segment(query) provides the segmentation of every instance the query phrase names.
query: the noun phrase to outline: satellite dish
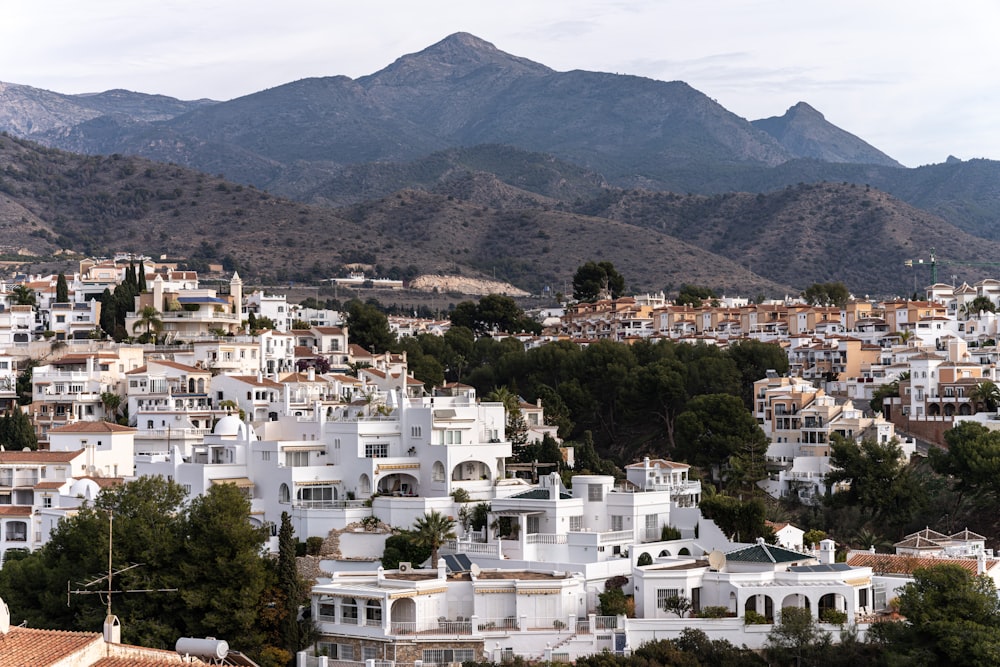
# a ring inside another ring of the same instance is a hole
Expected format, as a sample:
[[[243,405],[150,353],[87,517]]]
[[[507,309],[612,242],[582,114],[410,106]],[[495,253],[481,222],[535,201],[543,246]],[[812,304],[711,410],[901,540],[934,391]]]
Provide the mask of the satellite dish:
[[[713,550],[708,555],[708,560],[710,568],[715,571],[720,571],[726,566],[726,557],[724,553],[718,550]]]
[[[470,572],[473,576],[478,577],[481,572],[481,568],[476,563],[472,563],[470,567]]]

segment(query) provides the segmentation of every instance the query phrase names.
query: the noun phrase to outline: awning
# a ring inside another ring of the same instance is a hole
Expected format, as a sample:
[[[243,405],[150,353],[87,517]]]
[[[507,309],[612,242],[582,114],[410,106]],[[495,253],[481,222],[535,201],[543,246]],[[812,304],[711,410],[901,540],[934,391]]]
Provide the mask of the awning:
[[[507,516],[538,515],[542,515],[546,513],[542,510],[520,509],[507,509],[505,510],[499,510],[488,512],[491,514],[502,517]]]
[[[306,486],[324,486],[340,484],[342,480],[314,480],[310,481],[295,481],[294,484],[299,487]]]
[[[241,488],[249,488],[254,486],[253,481],[245,477],[240,478],[220,478],[211,480],[213,485],[218,484],[233,484]]]

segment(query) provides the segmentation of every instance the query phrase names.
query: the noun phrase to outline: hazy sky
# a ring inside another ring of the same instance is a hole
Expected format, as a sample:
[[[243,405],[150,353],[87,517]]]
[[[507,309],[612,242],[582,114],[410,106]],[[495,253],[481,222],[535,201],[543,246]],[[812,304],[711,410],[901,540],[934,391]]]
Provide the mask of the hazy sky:
[[[920,0],[513,0],[399,0],[281,0],[6,0],[0,30],[0,80],[67,93],[95,92],[115,88],[180,97],[225,100],[306,77],[345,75],[355,78],[381,69],[403,54],[416,52],[459,30],[472,33],[507,52],[534,60],[560,71],[578,69],[639,75],[662,80],[682,80],[748,120],[783,114],[795,102],[806,101],[833,122],[909,166],[943,161],[947,156],[1000,159],[1000,38],[1000,3],[993,0],[930,1]]]

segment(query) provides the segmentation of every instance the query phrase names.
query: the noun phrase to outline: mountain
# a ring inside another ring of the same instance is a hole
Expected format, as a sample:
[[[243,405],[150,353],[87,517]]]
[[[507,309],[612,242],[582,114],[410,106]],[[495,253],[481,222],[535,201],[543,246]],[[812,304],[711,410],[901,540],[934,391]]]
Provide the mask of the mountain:
[[[167,120],[197,108],[214,104],[210,99],[187,102],[160,95],[150,95],[121,90],[114,90],[94,94],[68,95],[17,84],[0,82],[0,129],[15,135],[29,137],[52,144],[58,144],[57,138],[71,128],[95,119],[107,116],[118,117],[134,122],[145,123]]]
[[[24,218],[40,226],[25,238],[9,238],[9,247],[95,251],[126,241],[138,250],[179,253],[200,260],[226,258],[262,276],[326,277],[359,257],[384,269],[453,270],[507,278],[530,290],[557,283],[597,253],[615,257],[636,288],[700,281],[715,287],[803,288],[812,282],[840,279],[859,292],[907,292],[910,281],[897,269],[904,259],[929,256],[931,246],[952,262],[989,261],[1000,233],[1000,163],[977,159],[906,169],[872,146],[831,124],[814,108],[801,102],[779,117],[748,122],[682,82],[581,71],[564,72],[509,54],[472,35],[458,33],[367,76],[304,79],[225,102],[179,100],[118,90],[92,95],[65,95],[6,83],[0,89],[0,129],[75,151],[112,157],[78,158],[22,146],[23,163],[0,173],[12,221]],[[666,267],[655,252],[664,243],[677,251]],[[446,238],[414,237],[416,221]],[[122,156],[141,155],[172,166],[165,168]],[[18,187],[27,173],[35,191]],[[196,175],[183,167],[226,177]]]
[[[805,102],[800,102],[788,110],[783,116],[752,121],[752,125],[768,133],[792,154],[802,158],[809,158],[832,163],[871,164],[891,167],[902,167],[900,163],[853,135],[829,123],[823,115]]]
[[[637,290],[657,290],[686,281],[721,287],[749,281],[738,263],[648,228],[559,209],[556,201],[514,188],[483,172],[441,182],[453,192],[404,191],[342,209],[305,205],[188,169],[127,156],[83,156],[42,147],[28,141],[0,136],[0,254],[25,268],[62,261],[64,269],[74,255],[107,255],[122,250],[181,258],[197,269],[218,261],[249,279],[268,284],[333,277],[352,262],[378,265],[380,274],[412,277],[424,272],[496,277],[537,292],[546,286],[564,292],[578,266],[595,258],[644,268],[629,273],[630,284]],[[788,287],[759,276],[748,284],[765,293],[783,293]]]
[[[547,153],[630,184],[667,165],[714,162],[773,166],[793,157],[775,139],[682,82],[664,82],[638,77],[579,71],[563,72],[503,52],[475,36],[459,32],[416,54],[405,55],[379,72],[353,80],[342,75],[302,80],[222,103],[201,106],[166,120],[153,121],[122,109],[121,133],[115,134],[111,123],[67,133],[68,122],[47,126],[41,140],[50,145],[86,153],[130,153],[186,165],[279,192],[275,185],[289,183],[282,170],[293,169],[311,183],[336,174],[341,167],[371,162],[408,161],[454,147],[501,143],[530,151]],[[79,114],[77,125],[96,119],[94,108]],[[23,128],[0,122],[1,128],[24,136]],[[70,99],[73,111],[81,108],[80,100]],[[260,169],[261,164],[274,164],[276,170]]]

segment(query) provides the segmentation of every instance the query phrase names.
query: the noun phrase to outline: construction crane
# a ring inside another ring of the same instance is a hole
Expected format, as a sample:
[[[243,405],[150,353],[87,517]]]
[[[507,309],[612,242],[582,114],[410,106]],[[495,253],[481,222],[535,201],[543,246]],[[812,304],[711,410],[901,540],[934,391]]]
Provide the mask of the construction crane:
[[[1000,262],[983,262],[952,260],[937,260],[933,246],[930,250],[928,263],[931,269],[931,284],[936,284],[938,281],[937,265],[948,266],[968,266],[991,267],[1000,267]],[[911,268],[917,265],[922,265],[926,262],[922,259],[915,260],[905,260],[904,265]],[[916,275],[914,275],[915,289],[916,291]]]

